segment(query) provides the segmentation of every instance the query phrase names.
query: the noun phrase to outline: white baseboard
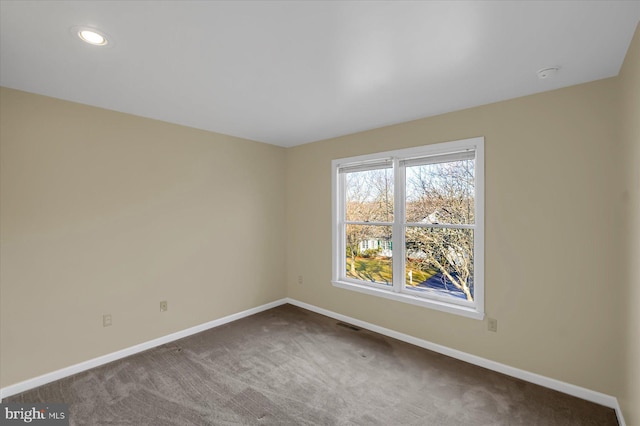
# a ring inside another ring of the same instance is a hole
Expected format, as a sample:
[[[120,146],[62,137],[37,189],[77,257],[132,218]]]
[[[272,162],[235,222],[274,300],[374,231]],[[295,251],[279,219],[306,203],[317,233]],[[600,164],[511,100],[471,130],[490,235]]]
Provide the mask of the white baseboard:
[[[421,339],[321,308],[290,298],[285,298],[180,331],[118,351],[64,368],[0,389],[0,401],[5,398],[43,385],[155,347],[270,309],[287,303],[342,321],[439,353],[504,374],[552,389],[614,409],[620,426],[626,426],[617,398],[598,392],[506,365]]]
[[[285,298],[287,303],[372,331],[445,355],[507,375],[589,401],[614,409],[620,426],[626,426],[617,398],[612,396],[574,385],[534,373],[523,370],[483,358],[421,339],[389,329],[308,304],[291,298]]]
[[[158,338],[121,350],[86,361],[8,386],[0,389],[0,401],[5,398],[37,387],[99,366],[152,348],[161,345],[240,319],[281,305],[287,303],[287,299],[282,299],[269,303],[218,319]]]

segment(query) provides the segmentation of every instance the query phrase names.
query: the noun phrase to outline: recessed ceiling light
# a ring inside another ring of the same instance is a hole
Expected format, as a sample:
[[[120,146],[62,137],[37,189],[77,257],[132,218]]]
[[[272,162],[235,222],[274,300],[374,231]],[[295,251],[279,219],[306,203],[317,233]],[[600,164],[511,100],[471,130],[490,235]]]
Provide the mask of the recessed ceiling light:
[[[76,36],[81,40],[89,44],[96,46],[106,46],[112,43],[111,41],[104,32],[93,28],[81,26],[75,26],[71,28],[71,33]]]
[[[97,32],[90,30],[82,30],[77,34],[82,40],[90,44],[94,45],[98,45],[100,46],[108,44],[107,38]]]

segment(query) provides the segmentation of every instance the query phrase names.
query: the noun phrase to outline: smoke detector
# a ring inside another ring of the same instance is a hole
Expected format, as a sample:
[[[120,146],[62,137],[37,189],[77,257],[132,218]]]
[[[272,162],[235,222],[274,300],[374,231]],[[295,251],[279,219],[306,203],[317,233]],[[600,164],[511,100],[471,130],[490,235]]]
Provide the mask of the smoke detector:
[[[545,79],[553,78],[557,73],[561,67],[557,66],[559,67],[551,67],[542,69],[537,72],[537,74],[538,78],[542,80]]]

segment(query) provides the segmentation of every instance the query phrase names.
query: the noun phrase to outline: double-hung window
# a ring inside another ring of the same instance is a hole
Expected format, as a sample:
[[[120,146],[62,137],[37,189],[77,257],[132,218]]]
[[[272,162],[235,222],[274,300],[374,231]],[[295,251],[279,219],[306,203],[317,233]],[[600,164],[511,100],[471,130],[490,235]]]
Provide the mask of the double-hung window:
[[[483,255],[484,241],[483,217],[484,139],[480,137],[401,150],[334,160],[332,164],[333,204],[333,282],[335,286],[479,319],[484,317]]]

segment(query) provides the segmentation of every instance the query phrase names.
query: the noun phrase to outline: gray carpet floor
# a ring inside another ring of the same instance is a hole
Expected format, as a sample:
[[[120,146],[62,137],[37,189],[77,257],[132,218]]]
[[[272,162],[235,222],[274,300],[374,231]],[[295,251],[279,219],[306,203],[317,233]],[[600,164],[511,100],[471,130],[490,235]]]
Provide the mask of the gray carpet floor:
[[[60,402],[70,404],[71,425],[452,425],[618,425],[615,414],[611,409],[488,370],[368,331],[349,328],[335,320],[291,305],[285,305],[269,310],[8,398],[3,402]]]

